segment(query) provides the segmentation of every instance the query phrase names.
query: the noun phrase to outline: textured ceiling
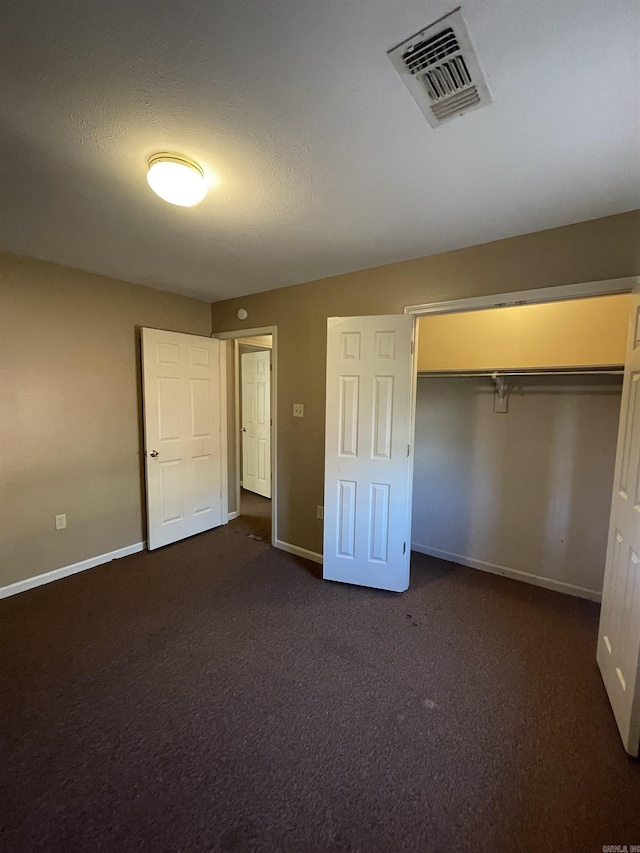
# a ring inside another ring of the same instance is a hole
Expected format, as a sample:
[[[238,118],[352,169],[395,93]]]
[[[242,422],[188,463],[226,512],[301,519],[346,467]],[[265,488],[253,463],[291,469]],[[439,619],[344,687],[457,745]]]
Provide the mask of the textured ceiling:
[[[636,0],[489,0],[462,3],[463,11],[495,103],[435,129],[430,128],[386,56],[386,51],[456,5],[454,0],[285,0],[4,0],[0,14],[0,248],[140,283],[216,300],[639,208],[640,82],[640,3]],[[146,159],[160,149],[184,152],[218,174],[222,183],[196,208],[170,207],[152,194],[146,183]]]

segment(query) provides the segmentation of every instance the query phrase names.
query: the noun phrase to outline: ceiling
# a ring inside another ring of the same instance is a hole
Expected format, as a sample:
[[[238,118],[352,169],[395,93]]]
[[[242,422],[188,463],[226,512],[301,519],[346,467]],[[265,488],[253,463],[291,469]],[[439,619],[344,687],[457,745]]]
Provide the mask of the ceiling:
[[[0,17],[0,249],[213,301],[621,212],[640,207],[640,0],[482,0],[462,3],[463,13],[495,102],[435,129],[430,127],[388,59],[386,51],[456,6],[451,0],[4,0]],[[221,183],[197,208],[178,208],[158,200],[145,183],[147,157],[164,149],[185,153],[219,176]]]

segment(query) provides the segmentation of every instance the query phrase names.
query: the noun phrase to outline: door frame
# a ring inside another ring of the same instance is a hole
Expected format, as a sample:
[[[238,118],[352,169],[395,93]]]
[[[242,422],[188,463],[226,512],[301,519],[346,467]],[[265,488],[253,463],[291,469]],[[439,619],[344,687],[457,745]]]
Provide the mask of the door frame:
[[[272,339],[271,356],[271,397],[270,401],[271,433],[271,499],[272,503],[271,544],[276,546],[277,540],[277,507],[278,503],[277,474],[277,387],[277,326],[266,326],[247,329],[243,329],[213,333],[210,337],[225,341],[232,341],[234,345],[234,403],[235,411],[234,426],[235,430],[236,506],[236,515],[228,514],[229,521],[240,514],[240,482],[241,478],[240,463],[240,373],[239,340],[270,334]]]
[[[236,450],[236,486],[237,506],[240,507],[239,500],[240,491],[244,486],[244,436],[242,423],[244,403],[242,384],[243,377],[242,356],[249,354],[246,350],[256,353],[268,351],[269,355],[270,375],[269,374],[270,396],[272,389],[272,354],[273,340],[269,346],[253,342],[251,338],[242,338],[233,340],[234,348],[234,371],[237,364],[237,376],[236,387],[234,391],[234,403],[236,407],[236,423],[238,439]],[[272,433],[272,418],[270,410],[269,444],[271,449]],[[269,499],[273,500],[273,485],[271,481]],[[238,459],[238,446],[241,450],[241,460]],[[240,347],[245,348],[245,352],[240,352]],[[234,379],[236,378],[236,373],[234,372]]]

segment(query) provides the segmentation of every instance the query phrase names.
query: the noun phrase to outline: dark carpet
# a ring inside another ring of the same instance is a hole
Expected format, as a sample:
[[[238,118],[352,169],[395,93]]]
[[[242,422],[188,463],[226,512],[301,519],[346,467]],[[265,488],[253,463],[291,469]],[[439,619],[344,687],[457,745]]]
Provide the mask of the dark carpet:
[[[154,552],[132,556],[0,602],[2,777],[0,847],[3,852],[62,851],[66,853],[212,851],[396,851],[494,853],[510,851],[601,851],[604,844],[640,844],[640,766],[623,752],[594,659],[599,607],[590,603],[414,554],[411,591],[398,595],[321,582],[315,566],[248,537],[247,523],[241,518],[227,527]]]
[[[272,500],[241,488],[240,513],[243,519],[245,525],[250,531],[251,536],[263,541],[270,542],[271,538],[272,506]]]

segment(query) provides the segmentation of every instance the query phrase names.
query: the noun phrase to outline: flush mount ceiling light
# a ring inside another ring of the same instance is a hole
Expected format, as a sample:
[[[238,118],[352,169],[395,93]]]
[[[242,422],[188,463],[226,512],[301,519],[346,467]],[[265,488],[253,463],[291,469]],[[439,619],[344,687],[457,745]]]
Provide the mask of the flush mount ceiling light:
[[[147,179],[151,188],[156,194],[169,203],[186,207],[196,205],[204,199],[207,191],[207,185],[202,168],[194,161],[184,155],[172,153],[160,153],[154,155],[149,159]]]

